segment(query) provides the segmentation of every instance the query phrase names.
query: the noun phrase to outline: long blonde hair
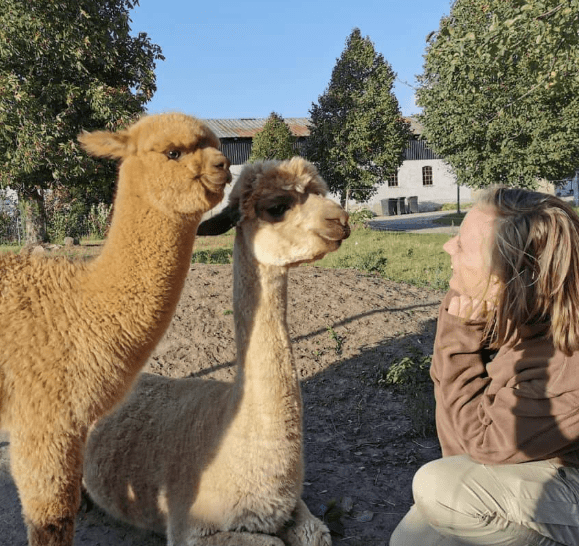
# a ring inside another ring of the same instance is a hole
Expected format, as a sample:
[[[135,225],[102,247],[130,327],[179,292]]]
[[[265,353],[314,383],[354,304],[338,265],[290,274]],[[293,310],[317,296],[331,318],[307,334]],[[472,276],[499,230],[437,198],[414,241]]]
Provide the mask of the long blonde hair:
[[[499,347],[516,334],[520,327],[526,324],[548,323],[555,347],[568,355],[579,349],[579,217],[567,203],[552,195],[520,189],[498,187],[484,192],[479,201],[479,207],[489,206],[496,215],[495,226],[495,240],[491,261],[491,269],[504,286],[497,299],[497,304],[487,324],[487,332],[492,347]]]

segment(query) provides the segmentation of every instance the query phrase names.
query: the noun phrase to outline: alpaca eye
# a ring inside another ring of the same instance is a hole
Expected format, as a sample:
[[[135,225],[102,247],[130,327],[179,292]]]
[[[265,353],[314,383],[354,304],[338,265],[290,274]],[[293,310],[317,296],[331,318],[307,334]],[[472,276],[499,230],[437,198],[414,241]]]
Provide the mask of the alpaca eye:
[[[177,159],[181,156],[181,152],[178,150],[171,150],[166,153],[168,159],[172,160],[176,160]]]
[[[275,218],[279,218],[284,215],[286,211],[290,208],[289,205],[283,203],[271,207],[266,209],[268,213],[269,214],[273,217]]]

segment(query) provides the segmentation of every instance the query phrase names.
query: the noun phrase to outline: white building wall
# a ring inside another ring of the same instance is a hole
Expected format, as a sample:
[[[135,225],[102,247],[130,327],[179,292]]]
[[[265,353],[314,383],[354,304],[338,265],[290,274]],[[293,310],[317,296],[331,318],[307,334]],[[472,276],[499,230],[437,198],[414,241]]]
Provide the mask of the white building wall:
[[[387,183],[383,184],[375,195],[366,203],[349,202],[349,208],[369,208],[378,215],[382,215],[383,211],[381,202],[383,199],[414,196],[418,197],[418,205],[420,212],[430,211],[439,209],[443,203],[457,203],[457,192],[456,179],[449,165],[439,158],[432,160],[405,160],[399,169],[398,178],[398,187],[388,187]],[[213,216],[227,205],[230,190],[244,165],[232,165],[231,170],[234,182],[226,188],[224,200],[206,214],[205,218]],[[422,170],[423,166],[432,166],[433,186],[424,186],[422,180]],[[461,186],[460,191],[460,197],[461,203],[471,202],[473,198],[470,188]],[[339,202],[339,197],[330,194],[329,197]]]
[[[376,195],[363,205],[372,210],[377,214],[381,215],[383,211],[381,203],[382,199],[417,196],[418,200],[418,205],[421,212],[439,209],[443,203],[457,203],[457,189],[456,178],[449,165],[439,158],[429,160],[407,160],[403,162],[398,171],[398,187],[389,187],[387,183],[381,185]],[[422,168],[426,166],[432,167],[432,186],[423,186]],[[471,188],[461,186],[460,191],[460,202],[468,202],[472,200]]]

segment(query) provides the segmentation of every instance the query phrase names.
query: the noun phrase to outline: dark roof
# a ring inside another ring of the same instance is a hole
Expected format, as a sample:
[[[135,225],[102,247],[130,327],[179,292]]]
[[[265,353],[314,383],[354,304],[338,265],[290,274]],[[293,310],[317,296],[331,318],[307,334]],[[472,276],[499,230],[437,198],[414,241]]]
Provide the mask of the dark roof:
[[[222,139],[227,138],[251,138],[258,132],[262,130],[268,118],[242,118],[240,119],[204,119],[203,121],[211,128],[218,138]],[[293,135],[299,137],[306,137],[310,135],[309,126],[309,118],[285,118],[284,121],[289,127]]]
[[[411,138],[408,142],[407,146],[404,152],[404,160],[424,160],[443,159],[431,150],[427,145],[425,140],[417,138]]]
[[[240,165],[245,163],[250,156],[253,136],[263,128],[268,118],[243,118],[239,119],[207,119],[203,120],[214,132],[221,141],[221,150],[230,160],[233,165]],[[410,116],[405,119],[409,122],[413,136],[409,141],[404,154],[405,160],[422,160],[439,159],[440,157],[434,153],[420,137],[423,131],[423,125],[414,117]],[[295,145],[296,153],[301,155],[303,151],[303,140],[310,134],[309,127],[309,118],[286,118],[285,121],[294,135],[300,137]]]
[[[251,138],[264,127],[267,118],[242,118],[238,119],[205,119],[203,120],[214,132],[218,138]],[[306,116],[301,118],[285,118],[284,120],[294,135],[298,137],[307,137],[310,133],[309,127],[310,121]],[[414,135],[419,136],[423,133],[423,126],[413,115],[405,118],[410,124],[411,131]]]

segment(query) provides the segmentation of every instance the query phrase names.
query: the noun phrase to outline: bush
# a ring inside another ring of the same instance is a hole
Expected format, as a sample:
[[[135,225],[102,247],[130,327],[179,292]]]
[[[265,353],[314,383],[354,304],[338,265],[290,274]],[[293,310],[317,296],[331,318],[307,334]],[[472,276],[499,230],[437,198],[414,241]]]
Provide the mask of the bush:
[[[435,403],[432,383],[430,376],[431,356],[418,356],[414,357],[405,357],[393,363],[386,372],[380,372],[377,383],[381,386],[392,386],[405,397],[404,410],[410,421],[414,434],[421,437],[427,437],[436,435],[435,413]]]
[[[110,216],[112,205],[107,205],[104,203],[99,203],[91,206],[87,219],[87,226],[89,237],[96,239],[104,239],[110,225]]]
[[[366,221],[372,219],[375,215],[371,210],[367,209],[361,209],[359,210],[351,211],[349,214],[349,223],[352,225],[365,225]]]
[[[47,212],[47,233],[50,241],[54,243],[62,243],[65,237],[80,238],[84,233],[84,212],[83,207],[74,206],[74,203],[55,211],[51,211],[50,215]]]
[[[233,259],[232,257],[233,253],[232,248],[218,248],[216,249],[202,250],[194,251],[192,259],[192,263],[215,264],[231,264]]]

